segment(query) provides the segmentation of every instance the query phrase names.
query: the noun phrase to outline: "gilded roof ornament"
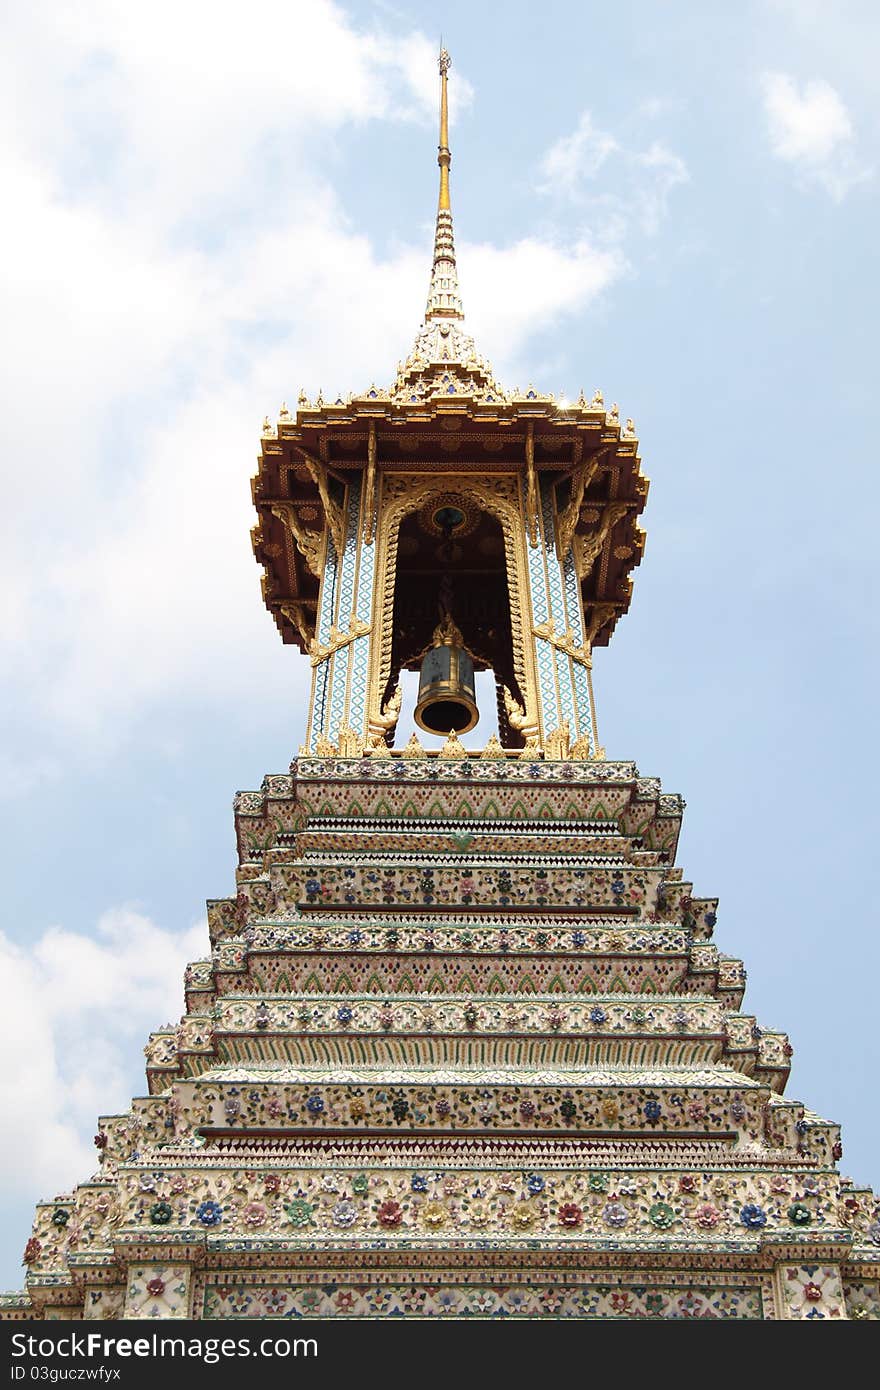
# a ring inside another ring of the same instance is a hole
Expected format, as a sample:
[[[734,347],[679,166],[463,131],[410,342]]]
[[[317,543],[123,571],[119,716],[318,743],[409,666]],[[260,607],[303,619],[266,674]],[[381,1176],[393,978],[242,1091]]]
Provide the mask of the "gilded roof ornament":
[[[432,638],[432,643],[434,647],[446,645],[462,646],[464,640],[461,632],[450,613],[446,611],[440,623],[435,627]]]
[[[436,396],[458,396],[491,403],[507,401],[507,394],[495,379],[491,365],[476,349],[473,338],[463,330],[464,310],[458,283],[450,193],[451,152],[449,146],[447,76],[452,62],[446,49],[441,48],[439,62],[441,84],[438,158],[440,181],[432,268],[424,322],[406,362],[399,365],[391,399],[398,404],[417,404]]]

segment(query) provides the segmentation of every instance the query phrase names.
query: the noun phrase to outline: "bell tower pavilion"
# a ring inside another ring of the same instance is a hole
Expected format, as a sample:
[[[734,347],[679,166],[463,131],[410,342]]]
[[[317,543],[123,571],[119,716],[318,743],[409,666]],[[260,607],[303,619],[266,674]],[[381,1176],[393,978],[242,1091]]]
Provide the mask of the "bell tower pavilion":
[[[306,747],[309,752],[385,756],[394,745],[402,669],[421,672],[416,720],[428,734],[462,733],[477,724],[473,671],[492,670],[497,693],[499,756],[596,758],[600,753],[591,677],[591,649],[606,644],[631,595],[630,573],[641,557],[645,536],[636,521],[648,495],[631,420],[621,426],[616,405],[607,409],[600,394],[570,403],[533,389],[506,391],[467,333],[454,246],[447,106],[448,54],[441,54],[440,183],[431,277],[423,324],[392,385],[338,400],[300,400],[295,417],[283,410],[277,426],[266,425],[253,496],[261,519],[254,533],[255,554],[265,567],[264,596],[284,639],[309,654],[313,675]]]

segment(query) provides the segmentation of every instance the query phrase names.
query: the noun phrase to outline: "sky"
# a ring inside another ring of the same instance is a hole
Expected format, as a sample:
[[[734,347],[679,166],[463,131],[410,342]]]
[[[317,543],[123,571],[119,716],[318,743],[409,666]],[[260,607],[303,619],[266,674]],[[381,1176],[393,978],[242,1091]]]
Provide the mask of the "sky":
[[[750,971],[744,1009],[790,1034],[796,1052],[788,1094],[843,1125],[844,1173],[880,1186],[876,1011],[878,866],[876,365],[880,10],[869,0],[620,0],[616,3],[276,3],[15,0],[4,8],[0,49],[0,152],[2,156],[0,550],[0,805],[4,859],[0,957],[0,1287],[17,1288],[34,1201],[67,1189],[93,1172],[95,1119],[145,1092],[142,1047],[150,1030],[180,1016],[184,963],[209,954],[203,901],[234,889],[233,794],[288,766],[304,735],[309,663],[282,642],[261,602],[249,488],[263,419],[305,390],[345,393],[392,379],[424,313],[436,197],[436,55],[440,34],[451,53],[452,197],[467,325],[503,382],[571,395],[599,388],[635,421],[651,489],[632,609],[594,660],[600,735],[610,757],[630,759],[688,801],[678,861],[698,894],[721,897],[715,941]]]

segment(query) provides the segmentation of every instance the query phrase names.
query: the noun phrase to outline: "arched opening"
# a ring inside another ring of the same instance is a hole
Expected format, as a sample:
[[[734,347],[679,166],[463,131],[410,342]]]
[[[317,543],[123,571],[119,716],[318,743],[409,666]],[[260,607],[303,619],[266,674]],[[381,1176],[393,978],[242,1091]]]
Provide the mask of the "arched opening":
[[[437,626],[450,619],[461,634],[461,645],[477,672],[494,672],[499,736],[504,747],[522,747],[522,736],[510,727],[503,698],[505,686],[521,704],[522,697],[514,670],[510,596],[507,572],[505,539],[501,521],[465,491],[438,491],[401,519],[397,541],[390,674],[383,698],[391,695],[402,671],[420,671],[426,658],[438,664],[432,654]],[[430,708],[419,720],[422,729],[435,729]],[[438,704],[433,717],[441,723],[444,712]],[[482,742],[489,736],[481,728]],[[489,714],[484,705],[481,715]]]

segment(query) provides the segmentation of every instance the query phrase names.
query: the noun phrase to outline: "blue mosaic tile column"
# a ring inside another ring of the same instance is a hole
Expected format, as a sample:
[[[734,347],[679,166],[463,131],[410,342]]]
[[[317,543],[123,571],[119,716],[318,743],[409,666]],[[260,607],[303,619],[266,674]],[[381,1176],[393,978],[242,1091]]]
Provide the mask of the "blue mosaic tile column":
[[[349,485],[345,518],[346,522],[344,551],[340,571],[336,626],[342,632],[348,631],[354,611],[355,586],[359,545],[360,495],[361,486],[359,477]],[[346,722],[346,702],[349,668],[353,643],[349,643],[338,650],[332,658],[332,687],[326,735],[333,744],[337,742],[340,727]]]
[[[370,643],[371,637],[366,634],[357,638],[351,647],[349,703],[349,725],[356,733],[367,734],[367,693]],[[356,615],[359,621],[365,623],[371,623],[375,583],[375,571],[377,546],[375,540],[369,545],[363,541],[363,519],[359,513],[357,523],[357,534],[359,538],[356,577]],[[357,493],[360,497],[360,483]]]
[[[582,664],[568,657],[568,664],[573,687],[576,712],[576,727],[572,725],[572,739],[587,736],[590,741],[591,752],[595,752],[592,702],[587,668]],[[578,581],[572,552],[569,548],[564,558],[562,567],[567,625],[571,628],[577,646],[582,646],[584,641],[584,631]]]
[[[554,485],[551,479],[546,477],[540,480],[541,515],[543,538],[543,547],[547,577],[548,607],[557,633],[564,632],[568,622],[560,568],[556,551],[554,505],[553,493]],[[545,734],[563,722],[567,722],[571,732],[575,728],[573,690],[569,659],[550,646],[552,657],[557,697],[558,718],[552,723],[545,717]]]
[[[527,541],[526,549],[528,564],[532,613],[535,625],[547,622],[552,614],[547,567],[547,541],[543,526],[545,482],[541,480],[541,521],[537,545],[533,546]],[[541,704],[541,724],[545,733],[558,726],[560,719],[557,697],[553,648],[545,639],[534,638],[539,692]],[[552,546],[552,524],[550,534]]]
[[[317,640],[324,645],[330,641],[330,629],[335,620],[339,565],[332,539],[328,535],[320,595],[320,604],[316,627]],[[313,752],[318,735],[326,735],[332,664],[332,658],[328,658],[315,668],[314,698],[310,739]]]
[[[540,514],[539,541],[537,546],[527,545],[532,610],[535,626],[552,621],[555,632],[561,635],[570,628],[578,646],[583,646],[584,630],[573,556],[569,550],[561,565],[556,552],[554,494],[554,483],[549,477],[539,478]],[[587,736],[592,751],[595,745],[593,712],[588,671],[585,666],[569,657],[543,638],[535,637],[535,646],[543,732],[545,736],[566,721],[572,740]]]

